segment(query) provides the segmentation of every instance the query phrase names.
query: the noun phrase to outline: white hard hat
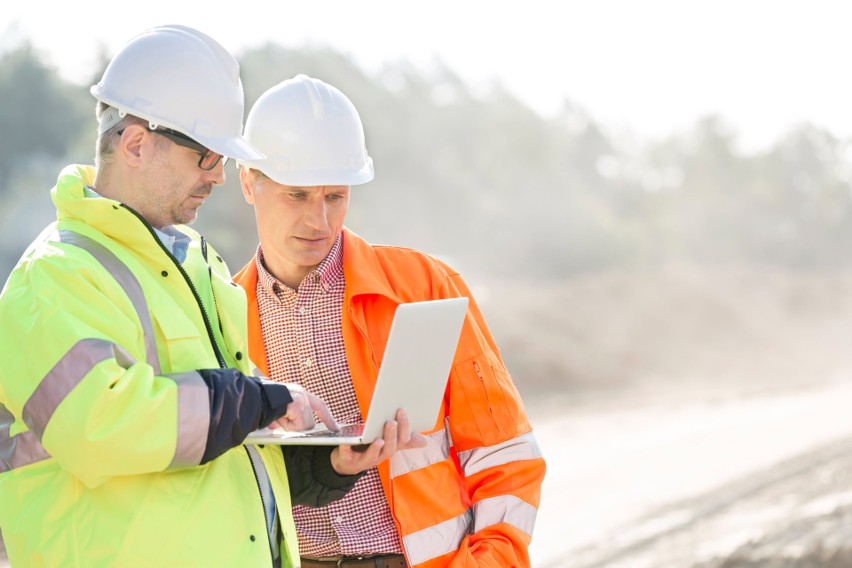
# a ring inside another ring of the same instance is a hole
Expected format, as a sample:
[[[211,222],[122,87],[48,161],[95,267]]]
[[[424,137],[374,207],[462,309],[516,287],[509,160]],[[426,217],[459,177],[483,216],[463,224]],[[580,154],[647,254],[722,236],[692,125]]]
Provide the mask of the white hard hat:
[[[356,185],[368,182],[374,178],[373,163],[366,150],[364,131],[358,112],[352,102],[336,88],[320,80],[301,74],[282,82],[264,92],[250,110],[246,120],[245,135],[248,141],[268,157],[264,160],[239,159],[239,164],[262,171],[266,176],[279,183],[292,186]]]
[[[133,37],[109,63],[100,82],[90,88],[90,92],[97,99],[117,109],[119,117],[129,114],[148,120],[152,127],[161,126],[179,131],[216,153],[240,159],[259,159],[264,155],[250,145],[241,134],[244,109],[244,94],[237,61],[224,47],[210,37],[192,28],[180,25],[157,26]],[[115,119],[115,112],[109,119]]]

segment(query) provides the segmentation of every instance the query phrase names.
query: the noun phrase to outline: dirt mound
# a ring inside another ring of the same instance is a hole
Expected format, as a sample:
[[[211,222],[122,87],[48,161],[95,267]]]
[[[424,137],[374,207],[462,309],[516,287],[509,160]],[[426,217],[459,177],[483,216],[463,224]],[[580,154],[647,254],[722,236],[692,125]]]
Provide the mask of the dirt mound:
[[[849,568],[852,564],[852,548],[842,548],[834,550],[825,550],[820,545],[800,556],[794,555],[782,555],[778,557],[762,558],[755,558],[747,553],[736,553],[719,564],[716,563],[694,567],[698,568]]]
[[[812,568],[848,568],[852,563],[852,475],[852,439],[843,439],[812,450],[685,503],[672,506],[692,512],[682,524],[638,546],[630,555],[633,560],[648,559],[647,566],[709,568]]]

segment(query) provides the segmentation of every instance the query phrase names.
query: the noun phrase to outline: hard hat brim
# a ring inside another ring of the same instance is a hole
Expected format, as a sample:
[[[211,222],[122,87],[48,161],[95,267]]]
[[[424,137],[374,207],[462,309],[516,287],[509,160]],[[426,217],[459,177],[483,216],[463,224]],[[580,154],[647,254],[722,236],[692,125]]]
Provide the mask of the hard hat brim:
[[[263,160],[267,156],[253,146],[242,136],[239,137],[226,140],[211,140],[206,145],[203,140],[198,140],[203,144],[210,149],[224,156],[237,160]]]
[[[144,112],[140,112],[126,107],[119,102],[103,97],[100,86],[96,85],[91,87],[90,91],[92,95],[111,107],[116,108],[121,116],[129,114],[145,120],[154,125],[172,129],[182,133],[214,152],[235,160],[265,160],[266,155],[253,146],[242,134],[235,137],[225,138],[214,137],[192,132],[188,132],[177,123],[161,119]]]
[[[357,170],[329,170],[289,171],[275,168],[269,160],[263,159],[242,159],[238,161],[238,165],[258,170],[277,183],[284,185],[298,187],[311,187],[331,185],[360,185],[372,181],[375,177],[372,159],[368,157],[363,166]]]

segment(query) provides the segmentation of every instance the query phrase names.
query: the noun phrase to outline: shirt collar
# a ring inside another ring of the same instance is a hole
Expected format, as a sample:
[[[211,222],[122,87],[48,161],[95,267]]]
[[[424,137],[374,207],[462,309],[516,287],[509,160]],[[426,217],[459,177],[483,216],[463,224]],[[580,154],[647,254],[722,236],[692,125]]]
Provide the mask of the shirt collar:
[[[320,285],[324,291],[328,291],[336,284],[343,279],[343,241],[340,233],[336,239],[328,254],[316,268],[305,276],[304,281],[311,278],[318,279]],[[267,293],[277,297],[279,291],[297,292],[279,280],[266,269],[263,262],[263,253],[262,246],[258,245],[256,256],[256,262],[258,274],[258,281]]]
[[[166,247],[181,264],[185,261],[188,247],[191,241],[190,237],[178,230],[173,226],[167,226],[160,229],[153,228],[157,235]]]

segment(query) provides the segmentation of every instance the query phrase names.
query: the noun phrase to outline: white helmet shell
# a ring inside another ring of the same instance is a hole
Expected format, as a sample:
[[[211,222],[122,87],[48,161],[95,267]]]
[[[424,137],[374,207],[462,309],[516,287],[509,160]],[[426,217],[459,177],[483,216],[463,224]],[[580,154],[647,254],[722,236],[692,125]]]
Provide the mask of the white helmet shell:
[[[181,132],[217,153],[239,159],[260,159],[264,155],[250,145],[241,134],[244,109],[244,94],[237,61],[224,47],[207,35],[187,26],[169,25],[155,27],[139,34],[126,43],[108,65],[101,80],[89,90],[95,98],[117,109],[120,115],[130,114],[148,120],[151,125],[167,127]]]
[[[282,82],[263,93],[250,110],[246,120],[245,135],[249,142],[268,157],[264,160],[239,160],[240,164],[260,171],[276,182],[290,186],[357,185],[371,181],[374,176],[373,162],[367,153],[364,131],[360,117],[353,103],[338,89],[320,80],[301,74]]]

